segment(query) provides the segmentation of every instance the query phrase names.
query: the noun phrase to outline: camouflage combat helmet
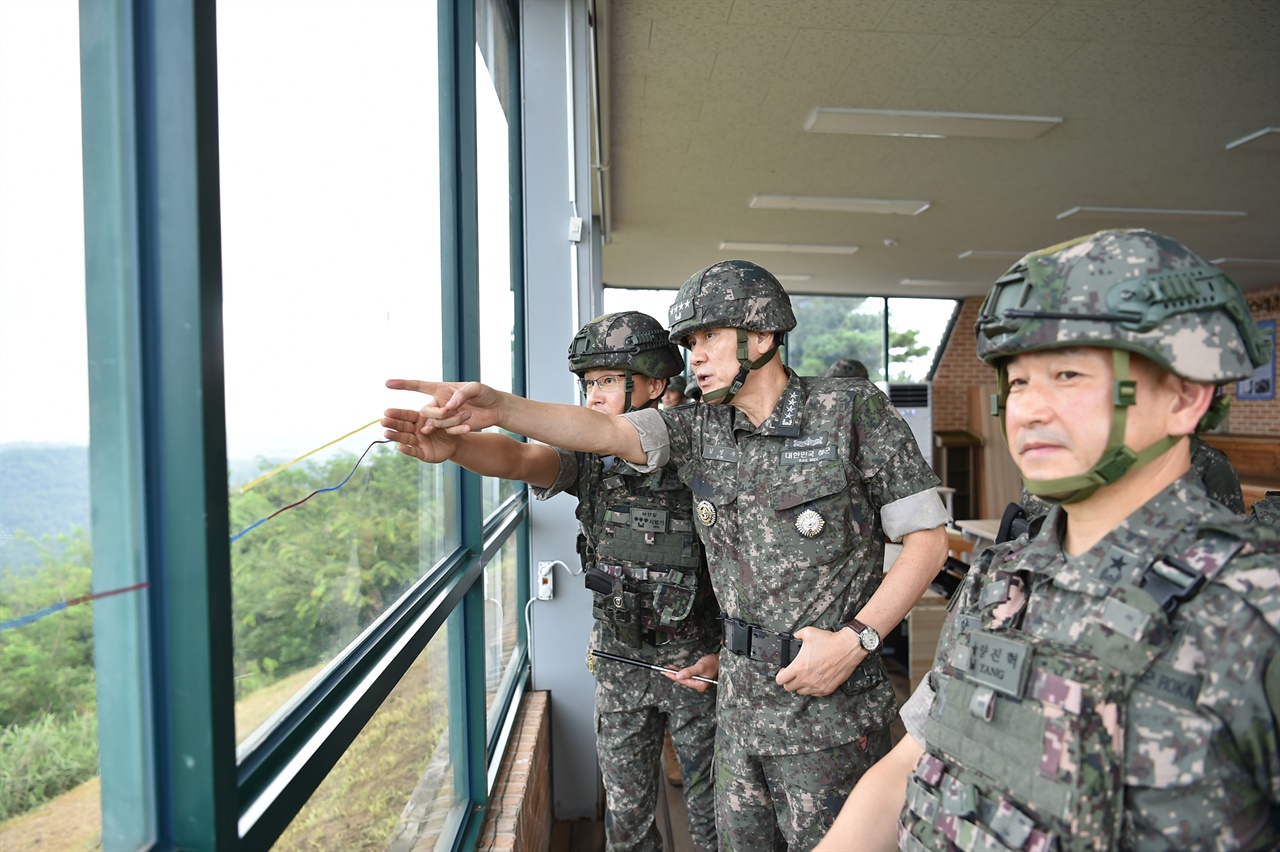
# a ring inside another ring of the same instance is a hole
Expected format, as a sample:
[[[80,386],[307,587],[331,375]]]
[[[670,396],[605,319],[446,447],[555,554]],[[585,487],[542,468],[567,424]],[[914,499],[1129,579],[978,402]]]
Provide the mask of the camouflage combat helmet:
[[[668,385],[668,390],[678,392],[684,396],[687,386],[688,380],[684,375],[678,375],[671,378]]]
[[[739,372],[731,386],[703,394],[704,402],[729,402],[740,389],[749,372],[762,366],[774,357],[785,336],[796,324],[789,298],[776,278],[764,268],[744,259],[717,262],[690,277],[681,288],[669,312],[670,340],[684,346],[689,334],[712,328],[732,328],[737,329]],[[775,332],[774,345],[768,353],[753,361],[748,356],[746,331]]]
[[[685,364],[678,348],[670,342],[666,331],[655,318],[637,311],[625,311],[601,316],[588,322],[575,336],[568,350],[569,370],[580,376],[593,369],[618,368],[624,370],[627,411],[635,410],[631,404],[631,395],[634,387],[633,374],[637,373],[657,379],[668,379],[681,373]],[[656,404],[656,398],[643,407]]]
[[[1138,454],[1123,445],[1127,407],[1134,403],[1135,385],[1129,378],[1129,355],[1136,352],[1184,380],[1212,384],[1245,378],[1270,358],[1243,295],[1231,279],[1176,240],[1145,230],[1117,230],[1101,232],[1028,254],[994,284],[983,305],[976,326],[979,358],[998,369],[998,389],[992,413],[1001,415],[1009,393],[1006,359],[1019,353],[1081,346],[1111,348],[1115,373],[1115,408],[1107,447],[1098,463],[1088,473],[1054,480],[1026,480],[1028,492],[1054,502],[1076,502],[1164,453],[1180,439],[1171,436]],[[1230,397],[1219,395],[1201,421],[1198,432],[1214,427],[1224,417]]]

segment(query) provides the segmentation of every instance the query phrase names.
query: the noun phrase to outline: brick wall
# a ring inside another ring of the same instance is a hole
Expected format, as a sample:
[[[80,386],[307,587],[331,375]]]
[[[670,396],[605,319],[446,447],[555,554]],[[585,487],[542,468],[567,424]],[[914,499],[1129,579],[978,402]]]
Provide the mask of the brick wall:
[[[516,852],[543,852],[549,848],[552,824],[550,762],[550,713],[548,692],[538,691],[524,694],[496,780],[483,827],[476,846],[477,850],[512,850]]]
[[[976,340],[973,329],[983,298],[975,297],[966,299],[935,374],[933,389],[933,426],[935,430],[957,430],[969,428],[969,389],[976,386],[995,383],[995,373],[976,357]],[[1270,400],[1234,399],[1225,428],[1230,434],[1280,437],[1280,395]],[[1245,293],[1253,316],[1258,321],[1280,319],[1280,285],[1264,289]],[[1225,390],[1234,397],[1236,386],[1232,382]]]
[[[977,358],[974,327],[984,297],[965,299],[955,326],[935,372],[933,384],[933,427],[935,431],[969,430],[970,388],[995,382],[995,372]]]
[[[1247,399],[1233,399],[1224,431],[1237,435],[1255,435],[1280,437],[1280,395],[1269,400]],[[1266,289],[1250,291],[1245,294],[1253,317],[1258,321],[1280,319],[1280,286],[1274,286]],[[1226,388],[1226,392],[1234,397],[1237,385],[1233,382]],[[1280,369],[1276,373],[1280,378]]]

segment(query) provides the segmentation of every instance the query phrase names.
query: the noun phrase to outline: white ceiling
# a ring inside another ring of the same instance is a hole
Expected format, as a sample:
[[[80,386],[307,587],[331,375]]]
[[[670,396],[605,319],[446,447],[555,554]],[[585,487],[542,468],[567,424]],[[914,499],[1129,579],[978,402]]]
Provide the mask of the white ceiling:
[[[980,295],[1016,258],[958,259],[967,250],[1029,251],[1107,227],[1145,225],[1177,237],[1206,257],[1280,259],[1280,150],[1226,149],[1227,143],[1280,122],[1280,2],[1257,0],[597,0],[607,237],[603,258],[604,282],[611,286],[677,288],[691,273],[725,257],[746,256],[778,274],[811,274],[811,280],[786,284],[791,292],[956,296]],[[1060,116],[1064,123],[1032,141],[904,138],[804,132],[806,117],[818,106]],[[747,205],[755,193],[930,200],[931,208],[916,216],[753,209]],[[1243,211],[1248,215],[1218,222],[1056,219],[1057,215],[1077,205]],[[858,245],[853,255],[754,253],[719,249],[721,240]],[[1280,283],[1280,266],[1226,264],[1223,268],[1247,290]],[[902,278],[951,283],[902,286]]]

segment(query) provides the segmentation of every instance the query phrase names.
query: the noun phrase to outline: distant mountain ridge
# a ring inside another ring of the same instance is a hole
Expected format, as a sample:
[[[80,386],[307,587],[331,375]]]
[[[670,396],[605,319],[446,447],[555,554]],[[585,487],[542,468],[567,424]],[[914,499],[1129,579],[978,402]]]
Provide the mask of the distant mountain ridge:
[[[31,544],[13,541],[14,533],[23,531],[38,539],[46,535],[70,534],[76,526],[89,530],[90,506],[88,448],[84,446],[24,443],[0,444],[0,569],[5,570],[37,564],[39,551]]]

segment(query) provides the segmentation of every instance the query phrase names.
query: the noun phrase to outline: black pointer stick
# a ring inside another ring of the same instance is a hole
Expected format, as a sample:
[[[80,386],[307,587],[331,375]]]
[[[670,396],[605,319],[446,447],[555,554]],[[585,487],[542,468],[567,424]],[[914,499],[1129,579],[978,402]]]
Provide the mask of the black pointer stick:
[[[592,650],[590,653],[595,656],[628,664],[635,666],[668,673],[676,674],[678,670],[657,665],[609,653]],[[700,676],[690,676],[695,680],[714,685],[718,684],[717,680],[712,679]]]

